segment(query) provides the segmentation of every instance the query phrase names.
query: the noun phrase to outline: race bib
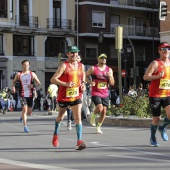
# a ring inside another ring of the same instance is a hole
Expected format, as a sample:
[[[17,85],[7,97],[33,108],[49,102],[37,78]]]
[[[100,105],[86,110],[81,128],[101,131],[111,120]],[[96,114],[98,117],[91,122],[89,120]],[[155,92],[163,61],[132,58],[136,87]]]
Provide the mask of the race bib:
[[[170,89],[170,80],[168,79],[160,79],[159,89]]]
[[[75,88],[67,88],[66,91],[66,97],[75,97],[79,96],[79,88],[77,87]]]
[[[107,87],[107,82],[98,82],[97,88],[100,89],[106,89]]]

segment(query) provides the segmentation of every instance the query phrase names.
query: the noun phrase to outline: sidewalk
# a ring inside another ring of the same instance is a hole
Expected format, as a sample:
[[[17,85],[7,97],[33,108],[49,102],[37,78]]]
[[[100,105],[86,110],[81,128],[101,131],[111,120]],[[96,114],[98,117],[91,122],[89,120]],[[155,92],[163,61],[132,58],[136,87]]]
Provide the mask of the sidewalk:
[[[103,123],[104,125],[117,126],[133,127],[142,127],[146,128],[145,127],[149,128],[152,120],[151,118],[122,118],[118,117],[106,116],[106,117]],[[87,121],[88,123],[90,119],[90,115],[87,119]],[[96,117],[96,122],[97,122],[99,117]],[[161,119],[160,123],[164,122],[163,121],[163,119]]]
[[[115,126],[134,127],[144,127],[149,128],[152,120],[151,118],[137,118],[133,117],[129,118],[122,117],[106,116],[106,117],[103,123],[105,125]],[[55,116],[53,117],[57,116],[57,112],[50,114],[52,115],[48,114],[48,111],[39,111],[35,110],[34,112],[33,110],[33,116]],[[10,117],[11,115],[20,117],[21,115],[21,111],[15,111],[13,112],[6,112],[6,114],[4,115],[1,113],[2,114],[1,117],[3,116],[8,117],[8,116]],[[87,122],[89,123],[90,116],[87,117]],[[97,115],[96,120],[97,123],[99,117]],[[163,121],[163,119],[161,119],[160,123],[164,122]],[[65,114],[65,118],[66,120],[66,116]],[[32,117],[31,115],[30,117]]]

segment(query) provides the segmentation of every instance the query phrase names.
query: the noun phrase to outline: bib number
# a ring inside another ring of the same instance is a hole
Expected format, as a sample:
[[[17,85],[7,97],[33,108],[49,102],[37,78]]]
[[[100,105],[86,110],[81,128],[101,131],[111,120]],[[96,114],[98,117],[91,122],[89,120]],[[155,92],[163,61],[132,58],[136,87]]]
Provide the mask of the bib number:
[[[66,97],[75,97],[79,96],[79,88],[78,87],[76,88],[67,88],[66,91]]]
[[[170,80],[168,79],[160,79],[159,89],[170,89]]]
[[[100,89],[106,89],[107,87],[107,82],[98,82],[97,88]]]

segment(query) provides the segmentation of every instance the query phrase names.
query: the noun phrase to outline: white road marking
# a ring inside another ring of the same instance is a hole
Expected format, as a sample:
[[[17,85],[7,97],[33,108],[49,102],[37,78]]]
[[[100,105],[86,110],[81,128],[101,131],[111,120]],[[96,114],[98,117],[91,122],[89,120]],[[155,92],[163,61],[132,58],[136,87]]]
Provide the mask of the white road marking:
[[[7,159],[1,159],[0,157],[0,163],[12,165],[25,167],[30,168],[34,168],[46,170],[57,170],[55,169],[60,170],[75,170],[73,169],[67,168],[56,166],[51,166],[39,164],[27,163],[28,162],[15,161]]]

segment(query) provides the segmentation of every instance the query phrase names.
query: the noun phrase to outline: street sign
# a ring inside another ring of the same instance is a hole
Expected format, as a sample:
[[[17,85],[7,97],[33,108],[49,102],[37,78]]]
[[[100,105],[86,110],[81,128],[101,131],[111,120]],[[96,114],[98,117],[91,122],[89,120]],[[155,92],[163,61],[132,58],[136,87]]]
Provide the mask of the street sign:
[[[121,73],[123,78],[127,76],[127,72],[124,68]]]

